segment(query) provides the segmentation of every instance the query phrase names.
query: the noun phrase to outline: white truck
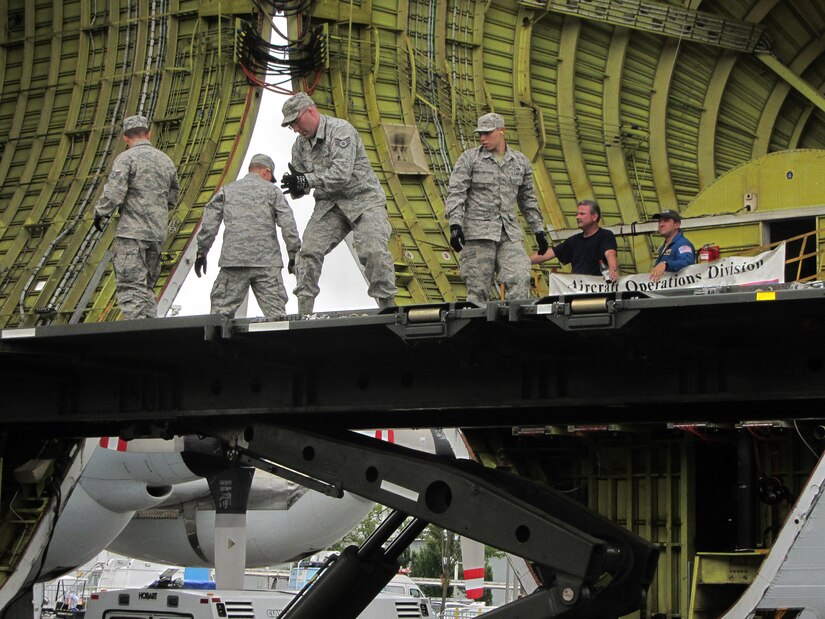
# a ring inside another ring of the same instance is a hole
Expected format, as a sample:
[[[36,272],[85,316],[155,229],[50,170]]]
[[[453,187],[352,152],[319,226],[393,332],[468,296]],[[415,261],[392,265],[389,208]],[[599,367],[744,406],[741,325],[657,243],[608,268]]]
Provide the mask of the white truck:
[[[296,595],[292,591],[245,591],[166,589],[125,589],[95,593],[90,596],[86,612],[86,619],[277,619],[286,606]],[[358,617],[358,619],[388,619],[431,618],[435,615],[426,599],[381,592]]]
[[[392,594],[412,597],[418,599],[426,599],[420,587],[409,577],[404,574],[397,574],[382,590],[382,592]]]

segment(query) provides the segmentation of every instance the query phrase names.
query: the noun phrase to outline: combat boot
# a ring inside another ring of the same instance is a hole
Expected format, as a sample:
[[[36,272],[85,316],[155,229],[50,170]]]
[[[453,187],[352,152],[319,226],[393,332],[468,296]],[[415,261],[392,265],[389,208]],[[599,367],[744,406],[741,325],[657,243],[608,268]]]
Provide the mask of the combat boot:
[[[312,314],[314,306],[314,298],[308,297],[298,297],[298,314],[301,319]]]
[[[376,299],[378,306],[379,313],[382,310],[396,307],[395,297],[389,297],[387,298],[378,298]]]

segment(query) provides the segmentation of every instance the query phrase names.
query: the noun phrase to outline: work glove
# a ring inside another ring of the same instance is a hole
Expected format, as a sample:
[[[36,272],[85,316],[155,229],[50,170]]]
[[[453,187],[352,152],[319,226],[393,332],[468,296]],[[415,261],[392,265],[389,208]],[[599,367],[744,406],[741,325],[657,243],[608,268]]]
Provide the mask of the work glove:
[[[294,275],[295,273],[295,258],[290,258],[288,262],[287,269],[289,274]]]
[[[281,189],[292,197],[297,199],[307,194],[309,189],[308,181],[305,174],[298,172],[290,162],[288,165],[290,172],[284,174],[281,180]]]
[[[462,227],[457,224],[451,224],[450,227],[450,244],[456,252],[460,252],[463,248],[465,244],[465,239]]]
[[[201,277],[201,271],[205,274],[207,271],[207,261],[206,254],[202,252],[199,252],[196,254],[196,258],[194,266],[196,276],[199,278]]]
[[[97,231],[103,233],[104,227],[108,220],[108,217],[103,216],[96,213],[94,216],[94,226]]]
[[[537,242],[538,248],[538,254],[541,255],[545,254],[549,250],[549,245],[547,240],[547,236],[545,231],[540,231],[534,234]]]

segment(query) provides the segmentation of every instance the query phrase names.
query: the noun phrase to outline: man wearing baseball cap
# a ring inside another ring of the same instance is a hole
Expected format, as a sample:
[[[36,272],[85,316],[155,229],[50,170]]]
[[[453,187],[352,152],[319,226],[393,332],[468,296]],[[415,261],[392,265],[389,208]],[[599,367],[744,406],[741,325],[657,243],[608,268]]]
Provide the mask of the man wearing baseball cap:
[[[354,247],[368,282],[368,294],[375,299],[380,309],[394,307],[397,290],[392,256],[387,248],[391,229],[387,213],[386,197],[368,159],[362,138],[348,121],[320,114],[312,98],[303,92],[290,97],[284,104],[282,126],[288,126],[299,134],[293,146],[289,172],[282,176],[281,187],[295,200],[314,190],[315,208],[304,232],[303,243],[296,262],[296,289],[300,316],[312,315],[315,299],[319,292],[318,282],[325,257],[352,231]]]
[[[690,265],[695,263],[695,248],[680,230],[682,219],[679,213],[673,210],[666,210],[653,215],[653,219],[658,220],[658,233],[664,237],[664,245],[658,250],[658,255],[650,274],[650,280],[657,283],[665,272],[677,272]]]
[[[504,118],[496,113],[489,113],[480,117],[475,131],[479,136],[480,147],[467,150],[457,160],[450,178],[445,210],[450,229],[450,245],[459,255],[461,275],[467,287],[467,300],[474,303],[483,303],[489,300],[489,294],[497,279],[504,286],[506,299],[528,299],[530,291],[530,262],[524,247],[523,232],[515,211],[517,204],[534,235],[541,254],[548,246],[544,225],[535,194],[532,168],[526,156],[506,144]]]
[[[251,287],[265,316],[269,318],[284,319],[287,294],[282,277],[283,262],[276,227],[280,225],[289,256],[288,273],[294,273],[295,258],[301,243],[292,210],[275,184],[274,163],[266,154],[256,154],[251,158],[247,175],[218,189],[204,209],[202,225],[197,237],[198,250],[195,265],[195,272],[198,277],[207,270],[207,255],[217,235],[221,222],[225,224],[218,274],[211,292],[211,313],[233,318]]]
[[[174,164],[169,157],[150,143],[149,125],[146,116],[136,115],[125,118],[123,122],[123,138],[128,148],[116,157],[101,196],[95,206],[94,227],[102,233],[108,220],[118,208],[120,213],[113,249],[113,263],[116,279],[116,294],[120,310],[126,319],[149,318],[157,317],[157,305],[154,286],[160,274],[160,260],[161,246],[167,234],[169,212],[175,208],[179,192],[178,178]]]

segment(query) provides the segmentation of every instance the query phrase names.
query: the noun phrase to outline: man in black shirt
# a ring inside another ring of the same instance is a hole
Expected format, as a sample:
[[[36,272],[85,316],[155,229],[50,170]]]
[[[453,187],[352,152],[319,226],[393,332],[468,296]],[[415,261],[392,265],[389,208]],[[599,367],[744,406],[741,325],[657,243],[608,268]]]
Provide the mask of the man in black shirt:
[[[557,258],[564,264],[571,264],[573,274],[596,275],[604,274],[609,280],[615,282],[619,275],[618,269],[617,244],[614,234],[610,231],[599,227],[601,215],[599,205],[594,200],[583,200],[578,203],[576,217],[577,225],[582,231],[550,249],[542,255],[536,254],[530,257],[533,265]]]

